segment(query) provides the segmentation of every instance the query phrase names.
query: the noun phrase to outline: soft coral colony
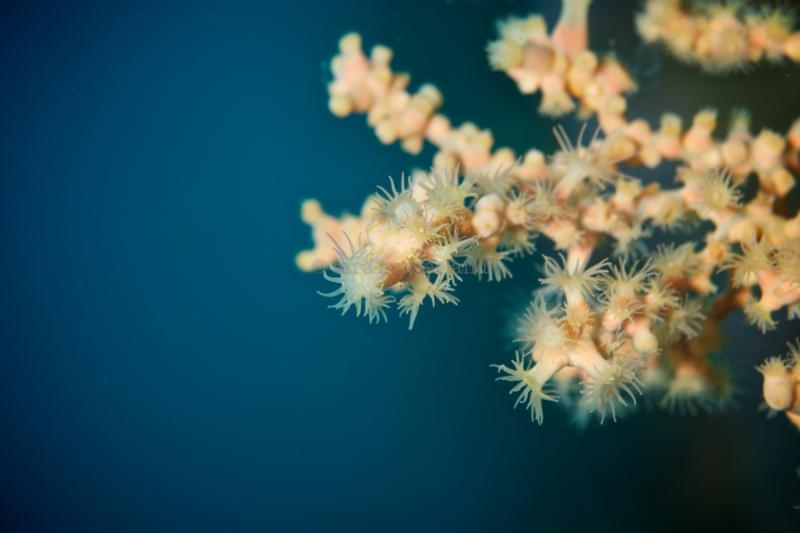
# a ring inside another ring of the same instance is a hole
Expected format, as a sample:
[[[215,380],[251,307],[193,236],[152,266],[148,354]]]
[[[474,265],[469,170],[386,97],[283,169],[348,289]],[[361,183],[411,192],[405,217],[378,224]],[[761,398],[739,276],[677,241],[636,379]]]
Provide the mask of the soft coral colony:
[[[634,80],[616,59],[588,50],[587,14],[590,0],[564,0],[560,19],[551,32],[541,15],[507,19],[498,24],[499,37],[486,48],[491,67],[508,75],[524,94],[541,93],[539,112],[553,117],[573,112],[584,118],[597,117],[598,129],[570,138],[560,126],[554,129],[559,149],[548,157],[534,148],[520,155],[507,148],[494,148],[492,133],[469,122],[456,127],[439,110],[444,98],[432,84],[409,93],[409,76],[391,70],[391,49],[376,45],[367,57],[358,34],[345,34],[332,61],[329,108],[337,117],[364,113],[382,144],[400,143],[404,150],[416,155],[427,141],[437,149],[431,170],[392,180],[367,200],[359,216],[331,217],[312,199],[302,205],[302,219],[312,227],[315,247],[297,255],[297,264],[303,271],[330,267],[332,307],[379,322],[393,303],[412,326],[424,304],[457,304],[454,288],[466,271],[495,283],[511,276],[507,265],[514,257],[532,253],[537,235],[550,239],[559,255],[542,259],[541,285],[515,326],[520,348],[509,363],[494,366],[535,422],[543,422],[543,403],[561,400],[583,418],[593,414],[601,421],[615,419],[645,395],[664,407],[690,412],[723,408],[730,403],[733,390],[728,371],[712,357],[721,345],[720,321],[739,309],[762,334],[800,315],[800,216],[787,208],[786,198],[800,169],[800,119],[785,134],[766,129],[752,133],[747,113],[735,112],[726,135],[716,134],[716,112],[707,108],[697,113],[687,128],[676,114],[664,113],[657,127],[627,116],[627,95],[637,89]],[[792,345],[788,356],[768,359],[762,366],[764,400],[771,410],[782,411],[800,428],[800,352]],[[698,220],[710,228],[701,242],[659,244],[648,261],[636,261],[637,251],[653,229],[664,229],[677,238],[681,229]],[[669,189],[620,173],[619,164],[653,169],[668,161],[677,162],[676,188]],[[787,43],[798,39],[789,26],[773,27],[789,19],[762,11],[749,20],[769,20],[771,35],[782,35]],[[672,0],[647,2],[638,27],[647,29],[646,19],[680,5]],[[614,257],[597,260],[592,254],[604,240],[613,243]],[[759,32],[752,30],[747,50],[763,47]],[[748,180],[757,191],[746,196],[742,190]],[[791,44],[780,49],[791,58],[796,49]],[[701,49],[699,32],[688,49]],[[697,52],[696,62],[717,61]]]

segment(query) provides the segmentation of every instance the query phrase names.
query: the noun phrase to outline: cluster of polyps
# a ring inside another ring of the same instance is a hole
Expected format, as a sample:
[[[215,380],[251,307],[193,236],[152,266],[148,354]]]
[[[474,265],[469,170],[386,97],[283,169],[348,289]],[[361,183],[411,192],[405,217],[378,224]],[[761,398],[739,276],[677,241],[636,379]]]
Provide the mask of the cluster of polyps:
[[[578,101],[583,115],[597,114],[602,123],[618,123],[625,112],[626,102],[622,94],[635,90],[635,83],[620,63],[610,56],[601,59],[587,48],[588,40],[587,15],[589,0],[566,0],[563,5],[561,17],[552,34],[548,33],[547,24],[541,15],[532,15],[525,18],[509,18],[498,25],[499,39],[490,43],[487,48],[490,65],[496,70],[503,71],[513,79],[523,94],[542,93],[540,112],[550,116],[561,116],[576,109],[575,97]]]
[[[622,65],[611,56],[600,59],[586,47],[588,40],[587,9],[589,3],[585,0],[564,0],[560,22],[550,35],[540,14],[525,18],[511,18],[499,24],[499,40],[490,43],[487,49],[490,65],[510,76],[524,94],[542,91],[540,112],[550,115],[559,115],[574,109],[577,101],[582,116],[596,115],[601,128],[609,135],[615,135],[616,151],[627,163],[638,163],[653,169],[666,160],[682,161],[691,168],[709,170],[722,167],[728,168],[735,179],[740,180],[755,172],[764,187],[782,198],[795,183],[786,165],[798,166],[797,154],[800,149],[800,120],[796,121],[785,137],[766,128],[757,134],[750,133],[748,113],[740,111],[734,114],[726,138],[718,141],[713,138],[717,123],[714,109],[703,109],[695,115],[689,128],[684,130],[681,118],[673,113],[664,113],[657,130],[641,119],[627,120],[625,94],[635,90],[635,84]],[[655,4],[680,5],[676,2],[655,1],[648,4],[648,13],[656,9]],[[765,12],[760,15],[764,20],[773,20],[778,14]],[[800,34],[796,34],[794,46],[800,46]],[[654,26],[663,29],[663,25],[653,22]]]
[[[613,151],[617,160],[654,168],[666,160],[678,161],[693,169],[708,170],[724,167],[729,169],[735,181],[740,182],[752,173],[756,174],[763,188],[781,198],[795,185],[791,170],[800,168],[800,119],[784,134],[765,129],[751,133],[748,113],[740,111],[734,114],[727,134],[721,139],[716,139],[717,113],[711,108],[699,111],[686,129],[680,116],[670,113],[663,114],[657,128],[643,120],[625,118],[626,104],[621,87],[631,88],[630,77],[615,60],[608,58],[600,62],[589,78],[565,75],[562,85],[580,100],[582,109],[589,113],[596,113],[602,130],[614,140]],[[505,168],[517,178],[524,180],[536,179],[546,172],[546,162],[542,153],[534,148],[519,157],[509,148],[493,149],[494,139],[491,132],[470,122],[454,127],[446,116],[437,111],[444,98],[433,85],[426,84],[414,94],[407,92],[410,76],[394,72],[389,65],[392,52],[384,46],[374,46],[369,58],[362,52],[360,36],[351,33],[340,39],[339,52],[332,61],[333,80],[329,86],[329,107],[338,116],[365,112],[380,141],[388,144],[399,141],[405,150],[417,154],[425,139],[439,149],[432,164],[439,169],[483,170]],[[538,78],[535,65],[524,62],[513,70],[515,78]],[[537,27],[530,20],[541,21],[541,16],[535,15],[526,19],[508,19],[500,28]],[[501,44],[512,46],[508,41],[502,40],[489,45],[490,61]],[[590,50],[581,50],[578,55],[595,55]],[[572,91],[580,87],[585,93]],[[558,33],[558,26],[550,40]]]
[[[648,42],[660,42],[665,44],[669,51],[681,60],[695,64],[710,72],[722,72],[744,68],[765,58],[771,61],[780,61],[785,57],[795,62],[800,62],[800,32],[792,30],[792,15],[788,10],[777,7],[763,7],[758,10],[746,10],[742,2],[710,2],[699,4],[696,10],[685,10],[683,0],[647,0],[644,11],[637,17],[637,28],[641,37]]]
[[[388,144],[400,140],[404,148],[411,153],[418,153],[422,148],[427,125],[433,112],[441,105],[442,97],[436,88],[431,85],[424,85],[414,96],[405,91],[410,80],[408,76],[394,73],[389,66],[393,52],[385,46],[374,46],[370,59],[364,55],[361,48],[361,40],[359,34],[348,34],[339,41],[340,54],[335,57],[330,65],[335,79],[329,85],[329,108],[334,115],[342,117],[354,113],[368,113],[368,120],[381,142]]]
[[[514,164],[515,156],[509,151],[492,154],[493,137],[488,130],[481,130],[471,122],[454,129],[445,115],[435,113],[442,103],[442,95],[433,85],[425,84],[413,95],[406,90],[410,80],[408,75],[394,72],[390,66],[392,51],[384,46],[374,46],[369,57],[362,51],[360,35],[351,32],[339,40],[339,52],[331,62],[332,80],[328,87],[329,95],[329,109],[337,116],[343,117],[353,113],[365,113],[379,140],[386,145],[399,141],[404,150],[416,155],[421,149],[425,139],[441,149],[436,159],[438,167],[451,169],[459,164],[466,169],[478,169],[493,161],[500,166]]]
[[[541,420],[541,402],[556,398],[551,382],[557,385],[563,399],[575,399],[579,412],[614,418],[620,409],[632,405],[640,390],[659,397],[659,405],[684,411],[711,410],[728,405],[733,388],[728,373],[713,356],[723,343],[718,324],[737,309],[763,332],[776,328],[782,309],[790,320],[800,315],[800,214],[787,210],[784,198],[796,183],[795,174],[800,167],[800,119],[783,135],[767,130],[751,134],[746,113],[737,113],[725,139],[715,139],[716,113],[703,109],[684,132],[678,116],[666,114],[656,131],[643,121],[605,114],[580,100],[585,108],[600,113],[600,129],[588,137],[583,130],[573,142],[560,127],[555,129],[559,149],[548,157],[534,148],[518,159],[510,149],[493,150],[492,134],[469,123],[453,129],[445,116],[436,111],[442,96],[430,85],[413,96],[406,91],[408,76],[395,74],[388,66],[389,49],[376,47],[368,60],[361,50],[359,38],[352,33],[342,39],[329,88],[334,114],[365,113],[383,142],[399,140],[406,150],[415,149],[423,138],[439,149],[430,172],[417,171],[367,199],[360,216],[330,217],[313,199],[303,205],[303,219],[312,226],[315,247],[298,255],[298,267],[308,270],[333,266],[327,278],[339,286],[326,295],[339,298],[332,306],[344,312],[352,308],[372,321],[383,319],[392,302],[414,322],[423,303],[458,303],[452,291],[464,271],[497,282],[511,275],[507,264],[514,256],[531,253],[536,235],[546,236],[563,255],[561,261],[544,258],[544,293],[536,295],[520,322],[518,337],[523,346],[510,366],[499,366],[535,419]],[[588,3],[566,1],[561,21],[548,42],[561,55],[580,54],[586,42],[574,38]],[[679,161],[675,188],[667,189],[618,172],[619,163],[655,168],[665,160]],[[651,261],[636,268],[633,260],[653,230],[666,230],[676,242],[658,245]],[[710,228],[702,242],[680,242],[679,231],[701,220]],[[592,262],[592,253],[608,239],[624,263]],[[503,31],[534,31],[538,18],[506,22]],[[745,195],[741,185],[755,174],[758,191]],[[495,44],[489,47],[490,56],[514,52]],[[541,64],[523,61],[522,68]]]
[[[662,393],[664,370],[658,359],[659,349],[684,343],[698,334],[704,316],[697,301],[688,297],[681,299],[678,293],[651,263],[645,263],[641,268],[621,262],[615,266],[603,261],[590,267],[580,264],[571,264],[562,256],[560,263],[552,258],[545,258],[543,285],[545,294],[552,288],[557,292],[554,305],[548,305],[542,296],[536,297],[517,324],[517,340],[523,344],[524,352],[518,352],[511,366],[495,365],[504,375],[497,379],[514,383],[511,392],[519,394],[515,405],[523,404],[531,410],[531,418],[542,424],[542,400],[557,400],[556,391],[547,384],[553,379],[561,395],[580,413],[597,413],[601,423],[609,416],[615,420],[619,410],[632,407],[644,387]],[[724,391],[704,386],[694,392],[677,385],[663,395],[665,405],[672,401],[689,404],[723,397]],[[575,381],[579,382],[580,397],[574,401]],[[675,384],[681,380],[676,371]]]
[[[462,180],[457,169],[447,172],[416,173],[409,181],[402,177],[398,186],[392,179],[390,189],[380,188],[380,193],[368,200],[364,217],[360,218],[363,230],[356,245],[340,227],[335,229],[344,234],[347,248],[328,235],[337,257],[331,268],[335,275],[326,278],[339,284],[335,291],[325,295],[341,297],[334,307],[345,312],[354,306],[358,315],[363,312],[371,321],[386,317],[384,309],[396,300],[387,294],[388,289],[404,294],[398,301],[399,314],[409,314],[411,328],[425,299],[434,304],[459,302],[451,293],[462,272],[467,270],[491,281],[499,281],[511,275],[505,263],[514,255],[531,253],[539,216],[534,198],[514,188],[504,174],[467,174]],[[318,247],[319,252],[309,251],[298,256],[298,263],[302,268],[310,256],[323,261],[326,248]],[[320,214],[320,229],[331,228],[335,219]]]

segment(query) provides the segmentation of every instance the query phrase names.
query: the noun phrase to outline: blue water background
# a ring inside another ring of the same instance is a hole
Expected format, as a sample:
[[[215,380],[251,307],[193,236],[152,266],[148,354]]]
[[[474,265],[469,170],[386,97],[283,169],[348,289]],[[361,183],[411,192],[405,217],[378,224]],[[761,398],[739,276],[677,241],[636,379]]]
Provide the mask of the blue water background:
[[[506,386],[495,383],[489,364],[508,360],[514,350],[504,335],[509,313],[537,283],[534,258],[513,263],[514,281],[498,284],[463,283],[458,308],[424,308],[413,333],[400,318],[375,327],[353,316],[339,317],[315,291],[330,289],[319,274],[302,274],[293,267],[293,254],[310,244],[309,231],[299,220],[300,200],[316,196],[332,212],[354,211],[386,176],[430,165],[432,149],[415,158],[379,144],[361,116],[340,120],[328,114],[324,83],[338,37],[349,30],[361,30],[367,47],[381,42],[395,49],[395,67],[412,73],[414,85],[434,81],[445,95],[444,110],[456,124],[468,119],[493,130],[498,145],[553,150],[552,122],[537,115],[538,97],[522,96],[507,78],[488,69],[483,50],[499,17],[541,10],[554,22],[555,2],[451,2],[5,2],[0,9],[0,491],[0,531],[116,532],[169,531],[702,531],[724,526],[729,530],[798,531],[800,437],[782,417],[767,421],[757,410],[759,380],[751,366],[781,351],[800,328],[780,317],[782,329],[761,337],[737,315],[724,324],[730,339],[724,348],[742,387],[739,410],[723,416],[687,418],[643,411],[619,423],[576,431],[560,407],[548,404],[542,428],[512,409]],[[747,75],[715,79],[640,47],[632,29],[631,2],[598,2],[592,13],[594,48],[614,51],[642,72],[647,90],[631,100],[632,113],[655,121],[663,109],[679,112],[687,120],[702,106],[717,105],[724,120],[733,105],[752,108],[754,124],[783,131],[800,112],[799,67],[760,67]],[[575,133],[580,124],[570,118],[564,124]]]

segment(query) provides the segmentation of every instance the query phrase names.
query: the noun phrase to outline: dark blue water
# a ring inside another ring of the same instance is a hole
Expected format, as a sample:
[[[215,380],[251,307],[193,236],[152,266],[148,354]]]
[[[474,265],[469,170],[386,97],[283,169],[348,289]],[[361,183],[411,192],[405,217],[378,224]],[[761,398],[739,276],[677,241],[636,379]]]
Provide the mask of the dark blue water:
[[[719,417],[682,418],[644,411],[623,422],[577,432],[564,412],[549,405],[542,428],[515,410],[504,386],[494,383],[490,365],[512,354],[502,333],[508,311],[535,282],[535,259],[513,264],[514,282],[490,285],[466,282],[457,308],[424,308],[413,332],[399,318],[379,327],[327,309],[315,291],[328,288],[321,276],[297,273],[292,256],[310,242],[298,215],[300,200],[315,195],[333,212],[359,209],[362,199],[389,175],[430,164],[430,149],[417,159],[378,144],[361,117],[339,120],[328,114],[323,74],[341,33],[358,28],[367,46],[380,41],[395,48],[397,68],[410,71],[416,82],[435,81],[445,95],[445,112],[457,123],[469,119],[493,129],[500,146],[554,148],[550,122],[536,115],[537,99],[519,95],[510,80],[489,71],[482,51],[498,16],[542,9],[553,21],[555,6],[521,2],[453,2],[372,3],[368,2],[5,2],[0,9],[0,450],[0,531],[115,532],[192,531],[569,531],[700,531],[723,526],[735,530],[797,531],[800,497],[800,436],[782,419],[766,420],[758,413],[758,377],[751,367],[799,332],[796,321],[763,338],[736,316],[724,325],[731,338],[725,349],[743,386],[739,411]],[[748,77],[714,80],[664,58],[658,79],[630,104],[635,114],[655,119],[665,107],[688,116],[704,104],[751,106],[755,124],[784,129],[800,112],[798,67],[758,69]],[[635,63],[637,46],[626,4],[594,9],[592,43]]]

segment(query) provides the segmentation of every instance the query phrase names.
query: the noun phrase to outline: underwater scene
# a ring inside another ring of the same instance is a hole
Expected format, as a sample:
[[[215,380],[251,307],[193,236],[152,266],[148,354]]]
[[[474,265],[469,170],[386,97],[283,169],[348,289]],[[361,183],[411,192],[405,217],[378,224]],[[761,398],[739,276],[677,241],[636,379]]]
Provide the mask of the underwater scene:
[[[106,2],[4,2],[1,7],[0,271],[5,281],[0,304],[0,532],[647,531],[800,532],[800,17],[800,3],[772,0],[541,0]]]

